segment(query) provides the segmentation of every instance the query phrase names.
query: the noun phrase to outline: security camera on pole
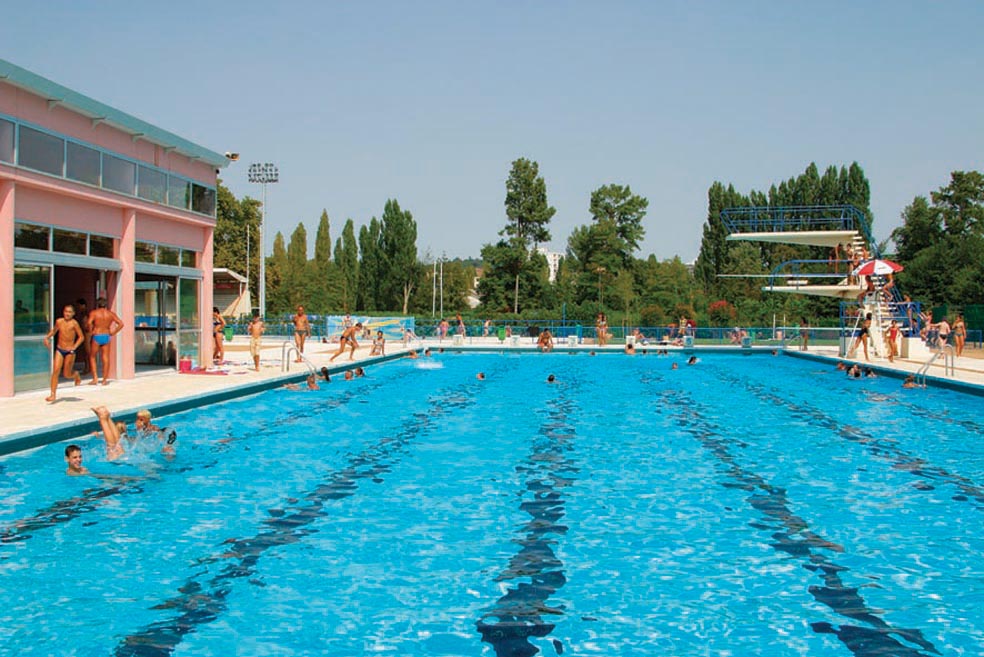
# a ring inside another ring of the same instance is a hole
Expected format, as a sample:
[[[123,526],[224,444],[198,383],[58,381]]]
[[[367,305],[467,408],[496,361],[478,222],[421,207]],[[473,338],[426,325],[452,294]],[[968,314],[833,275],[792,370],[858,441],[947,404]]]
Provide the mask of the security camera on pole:
[[[279,179],[279,173],[277,167],[271,163],[253,163],[248,170],[248,182],[263,184],[263,201],[259,227],[259,263],[260,267],[259,274],[259,301],[260,317],[265,318],[266,309],[265,284],[265,259],[264,236],[264,224],[267,211],[267,183],[277,183]]]

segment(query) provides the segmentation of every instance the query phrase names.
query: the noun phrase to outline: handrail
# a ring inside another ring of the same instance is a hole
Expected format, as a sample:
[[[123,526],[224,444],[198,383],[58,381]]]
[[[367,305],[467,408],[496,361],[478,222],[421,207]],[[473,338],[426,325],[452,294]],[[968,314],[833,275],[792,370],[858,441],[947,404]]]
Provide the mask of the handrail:
[[[292,352],[297,354],[297,356],[308,368],[310,373],[317,376],[318,372],[314,364],[290,341],[284,341],[281,346],[282,350],[281,361],[281,372],[289,372],[291,363],[290,356]]]
[[[941,355],[944,359],[944,376],[955,376],[955,349],[953,345],[942,345],[920,368],[916,374],[916,382],[921,385],[925,386],[926,377],[930,368]]]

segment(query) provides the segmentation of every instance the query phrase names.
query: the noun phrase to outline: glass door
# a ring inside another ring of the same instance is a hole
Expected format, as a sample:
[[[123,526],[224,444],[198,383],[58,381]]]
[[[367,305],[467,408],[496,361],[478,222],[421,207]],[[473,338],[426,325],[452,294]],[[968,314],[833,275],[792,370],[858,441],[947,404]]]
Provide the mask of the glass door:
[[[177,358],[177,295],[176,278],[137,274],[135,285],[135,364],[146,369],[176,366]]]
[[[51,326],[51,304],[52,270],[51,266],[15,265],[14,272],[14,392],[42,389],[48,385],[51,366],[52,350],[44,346],[43,339]]]

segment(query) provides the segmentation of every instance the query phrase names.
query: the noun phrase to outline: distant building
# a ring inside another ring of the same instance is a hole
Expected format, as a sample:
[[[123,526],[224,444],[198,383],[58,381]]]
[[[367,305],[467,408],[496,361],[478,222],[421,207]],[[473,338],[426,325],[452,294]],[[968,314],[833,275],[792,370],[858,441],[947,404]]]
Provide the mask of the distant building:
[[[251,302],[247,279],[240,274],[226,268],[215,268],[213,272],[213,303],[223,316],[237,318],[251,315]]]
[[[564,257],[564,254],[550,251],[544,247],[537,247],[537,252],[543,255],[547,259],[549,275],[548,276],[551,283],[555,282],[561,259]]]

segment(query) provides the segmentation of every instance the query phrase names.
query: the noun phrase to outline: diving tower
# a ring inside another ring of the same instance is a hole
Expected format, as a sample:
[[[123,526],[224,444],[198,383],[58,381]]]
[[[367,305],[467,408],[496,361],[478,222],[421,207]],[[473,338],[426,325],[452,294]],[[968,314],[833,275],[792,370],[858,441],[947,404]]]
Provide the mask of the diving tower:
[[[890,276],[855,276],[851,273],[861,262],[879,257],[878,247],[870,231],[870,224],[862,211],[851,205],[824,206],[746,207],[727,208],[721,211],[720,218],[728,234],[726,240],[819,247],[830,249],[828,259],[795,259],[780,263],[768,274],[732,275],[736,277],[755,277],[768,279],[763,291],[835,298],[840,300],[841,354],[846,355],[847,347],[859,332],[866,317],[871,316],[870,334],[877,337],[870,342],[876,356],[885,356],[881,337],[894,319],[904,334],[900,351],[904,358],[925,348],[918,336],[919,305],[904,301]]]

